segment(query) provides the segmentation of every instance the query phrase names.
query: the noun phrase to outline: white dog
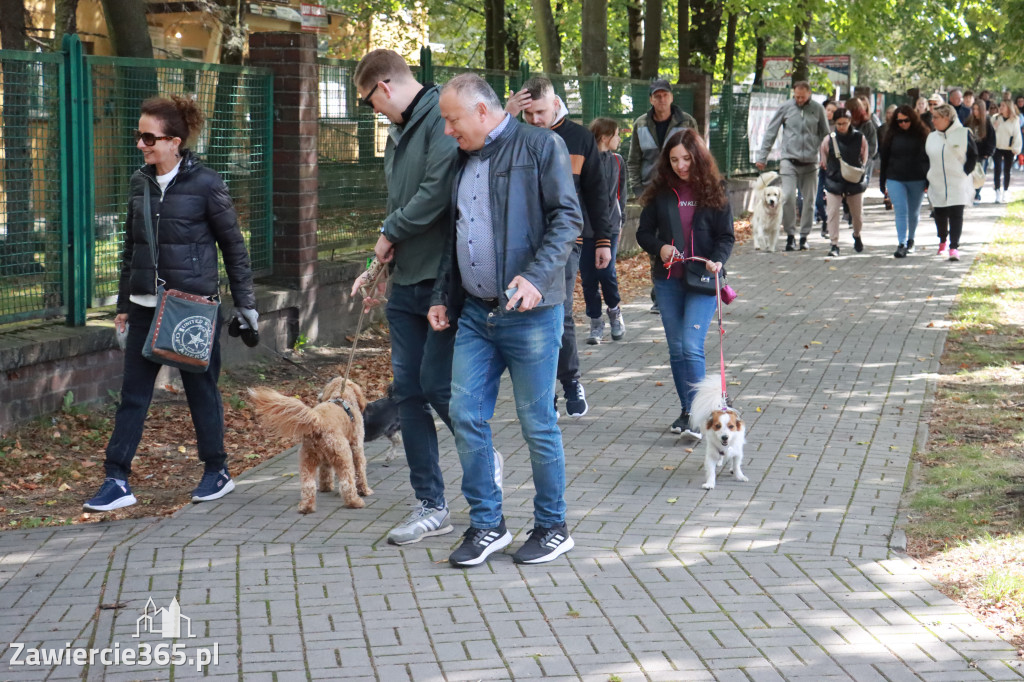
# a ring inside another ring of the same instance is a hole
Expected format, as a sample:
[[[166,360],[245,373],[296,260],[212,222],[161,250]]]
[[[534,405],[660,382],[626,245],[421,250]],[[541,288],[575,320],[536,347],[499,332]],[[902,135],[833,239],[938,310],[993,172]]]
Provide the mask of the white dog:
[[[775,252],[781,226],[782,214],[781,206],[782,194],[781,187],[773,183],[779,178],[778,174],[773,171],[769,171],[760,175],[755,184],[755,201],[752,219],[752,228],[755,249]]]
[[[722,394],[720,377],[708,376],[696,385],[697,389],[690,411],[690,424],[692,429],[699,430],[706,445],[704,466],[706,475],[706,480],[702,487],[708,490],[715,489],[717,467],[721,466],[726,459],[729,463],[731,471],[737,481],[744,482],[748,481],[741,468],[745,438],[745,426],[738,413],[726,405]]]

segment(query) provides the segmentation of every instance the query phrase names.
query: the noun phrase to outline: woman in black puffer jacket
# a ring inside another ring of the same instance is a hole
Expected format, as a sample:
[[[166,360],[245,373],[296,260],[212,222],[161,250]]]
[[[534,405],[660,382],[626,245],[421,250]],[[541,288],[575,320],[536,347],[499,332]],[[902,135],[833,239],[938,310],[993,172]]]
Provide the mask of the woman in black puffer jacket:
[[[894,112],[893,121],[880,146],[881,165],[880,170],[880,188],[883,194],[890,199],[893,209],[898,241],[897,249],[893,254],[895,258],[903,258],[913,251],[915,237],[929,169],[929,160],[925,150],[929,129],[918,115],[916,110],[907,105],[900,105]]]
[[[851,126],[851,109],[839,108],[832,114],[836,130],[822,140],[819,151],[821,168],[825,169],[825,185],[828,229],[831,243],[829,257],[839,257],[839,214],[844,198],[848,204],[852,219],[855,251],[860,252],[864,249],[861,238],[862,220],[862,199],[870,176],[864,171],[859,182],[850,182],[842,177],[839,157],[850,165],[866,169],[870,157],[868,143],[864,135]]]
[[[219,295],[218,247],[222,253],[234,304],[233,315],[244,329],[256,330],[258,323],[249,257],[226,185],[216,172],[207,168],[183,145],[203,124],[203,114],[192,99],[151,98],[143,103],[135,137],[146,164],[131,177],[115,326],[120,334],[126,334],[124,376],[114,430],[106,449],[105,479],[97,494],[83,505],[86,511],[109,511],[136,503],[128,483],[133,458],[140,440],[160,365],[145,358],[141,353],[157,306],[157,280],[168,288],[211,297]],[[182,379],[197,437],[198,455],[204,466],[204,475],[191,497],[193,502],[217,499],[235,488],[227,469],[223,440],[223,405],[218,386],[220,364],[219,337],[222,324],[215,325],[210,365],[204,373],[182,372]],[[150,214],[159,262],[154,266],[145,212]]]

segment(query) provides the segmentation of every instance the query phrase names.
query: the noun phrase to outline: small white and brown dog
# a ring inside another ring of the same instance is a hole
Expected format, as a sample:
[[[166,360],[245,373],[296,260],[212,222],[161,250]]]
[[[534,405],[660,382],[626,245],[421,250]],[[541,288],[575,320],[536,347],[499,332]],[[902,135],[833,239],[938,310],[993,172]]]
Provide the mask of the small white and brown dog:
[[[755,249],[775,252],[782,221],[782,189],[776,182],[780,177],[773,170],[760,175],[755,182],[755,199],[751,221]]]
[[[717,468],[728,460],[729,469],[737,481],[744,482],[748,481],[741,468],[745,438],[745,426],[738,413],[732,408],[726,405],[722,392],[722,383],[718,376],[708,376],[696,385],[697,391],[690,409],[690,425],[692,430],[699,430],[706,447],[704,464],[706,479],[702,487],[708,490],[715,489]]]

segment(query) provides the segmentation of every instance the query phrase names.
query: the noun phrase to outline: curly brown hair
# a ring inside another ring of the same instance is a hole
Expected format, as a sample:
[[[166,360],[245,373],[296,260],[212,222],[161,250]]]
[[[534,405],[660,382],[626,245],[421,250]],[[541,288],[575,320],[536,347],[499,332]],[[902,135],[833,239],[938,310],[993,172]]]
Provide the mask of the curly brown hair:
[[[726,205],[727,200],[722,177],[715,161],[700,135],[692,129],[686,128],[673,134],[665,141],[654,169],[652,181],[640,198],[640,203],[645,206],[653,201],[655,197],[667,191],[680,180],[671,166],[670,157],[672,150],[681,145],[691,155],[691,164],[689,170],[689,183],[693,186],[696,202],[702,207],[721,209]]]
[[[145,100],[140,107],[140,113],[159,119],[163,125],[164,133],[172,136],[181,138],[183,147],[190,137],[201,129],[205,119],[203,112],[195,101],[189,98],[173,95],[169,98],[153,97]]]

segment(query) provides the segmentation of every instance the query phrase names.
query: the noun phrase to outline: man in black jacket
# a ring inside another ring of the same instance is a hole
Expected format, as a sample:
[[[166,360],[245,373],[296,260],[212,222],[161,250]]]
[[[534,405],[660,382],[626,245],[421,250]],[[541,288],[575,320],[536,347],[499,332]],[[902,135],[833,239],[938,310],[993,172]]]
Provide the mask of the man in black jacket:
[[[579,417],[585,415],[589,409],[580,373],[573,315],[573,300],[583,238],[595,238],[595,266],[599,269],[607,268],[611,260],[611,225],[608,213],[608,191],[600,163],[600,157],[593,134],[586,128],[568,119],[568,110],[554,91],[552,83],[544,77],[535,77],[528,80],[520,91],[510,98],[504,109],[514,116],[522,111],[526,122],[536,127],[552,130],[562,138],[569,151],[574,184],[583,214],[583,230],[577,240],[565,268],[565,288],[566,292],[562,344],[559,354],[557,378],[563,386],[568,416]]]

